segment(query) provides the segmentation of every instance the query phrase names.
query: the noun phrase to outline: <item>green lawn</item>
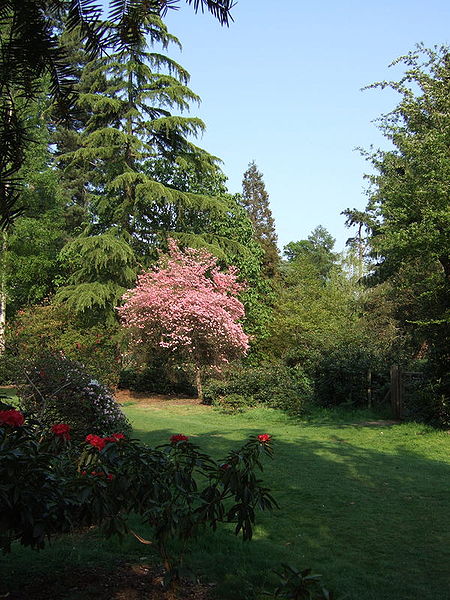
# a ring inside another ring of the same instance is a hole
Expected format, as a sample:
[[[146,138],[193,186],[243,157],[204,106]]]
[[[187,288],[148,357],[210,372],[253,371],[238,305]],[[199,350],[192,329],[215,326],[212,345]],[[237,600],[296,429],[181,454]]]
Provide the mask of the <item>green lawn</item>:
[[[435,600],[449,597],[450,547],[449,523],[450,435],[414,423],[391,426],[358,426],[361,416],[324,415],[307,423],[294,420],[280,412],[260,408],[237,416],[222,415],[209,407],[196,406],[146,407],[130,403],[125,409],[139,438],[153,445],[165,442],[172,433],[186,433],[204,449],[219,457],[254,433],[271,433],[274,438],[275,459],[267,463],[263,476],[280,505],[280,510],[259,515],[253,542],[243,543],[233,535],[229,526],[216,533],[207,532],[192,545],[188,557],[188,564],[206,580],[217,582],[217,597],[223,599],[240,599],[261,598],[260,590],[271,576],[269,571],[284,561],[302,568],[310,566],[321,573],[328,587],[349,600]],[[74,537],[55,543],[53,547],[38,554],[20,549],[8,564],[13,577],[25,564],[30,574],[46,568],[58,569],[58,558],[63,554],[71,563],[108,561],[121,554],[134,560],[143,559],[150,551],[133,540],[127,540],[122,550],[116,542],[92,541],[92,532],[84,543]]]

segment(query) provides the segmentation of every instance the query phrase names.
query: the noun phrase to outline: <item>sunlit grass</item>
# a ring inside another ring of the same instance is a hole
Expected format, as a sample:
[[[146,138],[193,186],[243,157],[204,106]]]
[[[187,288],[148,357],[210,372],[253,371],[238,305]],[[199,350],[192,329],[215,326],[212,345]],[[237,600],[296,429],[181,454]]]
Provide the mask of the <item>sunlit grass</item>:
[[[274,437],[275,459],[266,463],[263,477],[280,504],[280,510],[258,515],[254,538],[249,544],[233,536],[232,527],[227,526],[215,533],[208,531],[191,543],[186,558],[187,565],[207,581],[217,582],[216,597],[224,599],[261,598],[261,590],[271,578],[271,569],[285,562],[304,568],[309,566],[321,573],[327,586],[350,600],[433,600],[447,597],[450,559],[449,513],[450,435],[419,424],[403,424],[388,426],[362,424],[375,418],[367,413],[317,412],[307,421],[296,420],[278,411],[260,408],[238,415],[224,415],[209,407],[160,405],[156,407],[130,403],[125,408],[139,438],[152,445],[163,443],[174,433],[184,433],[202,448],[219,458],[255,433],[271,433]],[[39,554],[16,548],[13,559],[2,559],[14,573],[49,569],[56,570],[63,555],[76,564],[101,562],[111,564],[117,559],[138,560],[149,555],[149,549],[129,538],[122,547],[115,541],[101,541],[94,531],[84,539],[77,536],[63,539]],[[145,536],[150,532],[138,529]]]

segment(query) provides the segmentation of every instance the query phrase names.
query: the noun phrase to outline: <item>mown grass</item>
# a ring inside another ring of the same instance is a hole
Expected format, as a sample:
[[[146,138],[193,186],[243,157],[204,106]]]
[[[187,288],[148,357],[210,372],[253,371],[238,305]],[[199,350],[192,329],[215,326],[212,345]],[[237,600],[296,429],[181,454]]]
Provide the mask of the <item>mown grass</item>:
[[[403,424],[391,426],[368,426],[358,424],[374,417],[368,414],[322,411],[311,416],[308,422],[296,420],[278,411],[260,408],[238,415],[224,415],[206,406],[162,406],[158,408],[129,403],[126,410],[138,437],[152,446],[165,442],[172,433],[186,433],[203,449],[219,457],[242,442],[251,434],[268,432],[274,436],[275,459],[266,463],[263,477],[281,506],[278,511],[258,515],[254,539],[246,544],[233,535],[231,526],[214,533],[207,532],[190,545],[186,564],[206,580],[216,582],[217,597],[223,599],[261,598],[261,590],[272,580],[271,569],[284,562],[303,568],[310,566],[322,575],[328,587],[349,600],[434,600],[448,597],[450,555],[449,514],[450,435],[418,424]],[[112,564],[116,558],[138,560],[149,554],[149,549],[129,538],[121,548],[116,541],[101,541],[94,531],[84,537],[70,536],[39,554],[16,548],[12,559],[6,558],[12,578],[25,568],[31,573],[48,568],[56,570],[61,567],[61,557],[73,564],[93,563]]]

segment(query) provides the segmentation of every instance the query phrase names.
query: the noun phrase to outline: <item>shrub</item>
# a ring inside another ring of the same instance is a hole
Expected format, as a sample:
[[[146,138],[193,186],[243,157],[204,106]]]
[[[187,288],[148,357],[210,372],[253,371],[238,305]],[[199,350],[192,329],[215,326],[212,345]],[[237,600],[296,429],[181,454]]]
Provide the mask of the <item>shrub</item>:
[[[232,394],[217,398],[213,403],[220,411],[225,414],[230,414],[241,413],[255,404],[253,397],[246,397],[242,395],[238,394]]]
[[[446,386],[447,393],[445,392],[441,381],[430,381],[424,378],[423,380],[417,382],[412,394],[408,397],[406,406],[404,407],[408,418],[427,423],[436,426],[448,429],[450,426],[450,400],[448,394],[448,386]]]
[[[279,598],[295,600],[333,600],[334,595],[325,588],[323,586],[321,582],[321,575],[313,574],[311,569],[305,569],[301,571],[291,565],[285,564],[281,564],[281,572],[274,571],[279,578],[279,583],[275,588],[273,592],[266,592],[264,596],[275,599]]]
[[[62,355],[46,355],[27,364],[22,382],[18,389],[18,393],[21,408],[27,413],[33,415],[49,428],[51,424],[61,422],[69,424],[76,433],[76,438],[81,441],[88,433],[109,434],[130,429],[129,423],[109,390],[93,378],[80,363],[71,360]]]
[[[85,325],[64,306],[46,305],[44,306],[34,306],[26,310],[19,311],[14,321],[8,328],[7,343],[8,355],[16,357],[21,363],[45,352],[52,354],[61,352],[67,357],[86,365],[94,378],[108,386],[117,386],[121,364],[120,354],[118,350],[118,325],[108,327],[101,325],[90,327]]]
[[[256,509],[267,510],[277,506],[269,491],[256,476],[256,469],[262,470],[261,459],[264,455],[272,457],[271,437],[268,433],[254,436],[238,450],[229,452],[223,460],[218,462],[204,453],[183,434],[172,435],[168,443],[156,448],[149,447],[120,433],[106,437],[89,434],[82,446],[72,447],[71,433],[78,434],[63,423],[53,424],[50,430],[31,420],[15,409],[5,407],[0,410],[0,547],[9,552],[13,540],[35,548],[42,548],[48,536],[89,525],[101,525],[106,535],[128,533],[127,514],[139,514],[143,522],[152,526],[155,545],[168,570],[174,565],[167,551],[167,542],[172,538],[188,541],[203,527],[208,526],[215,530],[220,523],[235,523],[235,534],[242,533],[244,540],[251,540]]]
[[[191,396],[196,396],[196,389],[185,370],[169,364],[162,358],[153,358],[152,362],[148,365],[142,368],[131,368],[122,370],[120,374],[119,387],[128,389],[139,392],[145,392],[157,394],[173,394]]]
[[[346,345],[337,348],[323,356],[316,369],[315,382],[315,396],[317,401],[324,406],[332,406],[345,404],[356,406],[367,406],[368,372],[371,371],[371,379],[372,399],[374,403],[381,403],[389,387],[389,369],[386,362],[363,347]]]
[[[299,367],[290,368],[280,363],[268,363],[264,365],[232,370],[225,374],[222,380],[211,380],[205,387],[205,398],[214,404],[222,397],[238,394],[248,399],[252,398],[255,403],[260,403],[297,413],[301,412],[311,393],[310,381]]]

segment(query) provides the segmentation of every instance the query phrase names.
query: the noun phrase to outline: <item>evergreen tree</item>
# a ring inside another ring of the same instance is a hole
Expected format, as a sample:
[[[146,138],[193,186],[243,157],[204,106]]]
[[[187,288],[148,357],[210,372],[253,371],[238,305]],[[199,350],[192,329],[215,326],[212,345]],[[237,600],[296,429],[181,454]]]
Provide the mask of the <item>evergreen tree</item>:
[[[123,285],[130,276],[129,268],[140,269],[156,257],[156,247],[164,242],[168,234],[180,238],[183,244],[200,247],[215,243],[212,229],[205,231],[205,219],[197,217],[201,213],[208,214],[208,219],[213,221],[215,215],[226,213],[227,205],[220,199],[171,187],[155,179],[155,164],[173,165],[179,174],[194,172],[199,180],[217,175],[217,159],[191,142],[189,138],[203,131],[205,124],[198,118],[171,114],[174,109],[183,112],[200,99],[187,86],[189,75],[180,65],[161,53],[148,51],[143,36],[130,49],[89,63],[84,70],[80,81],[78,105],[87,122],[71,138],[81,146],[60,155],[59,161],[65,168],[66,178],[84,182],[81,190],[76,190],[87,222],[82,235],[64,256],[84,266],[89,259],[102,266],[102,273],[77,267],[70,278],[70,285],[58,293],[58,298],[70,303],[80,311],[91,309],[96,305],[111,312],[124,291],[118,287],[117,268],[120,263],[124,269]],[[159,43],[165,48],[171,43],[180,43],[168,31],[158,16],[147,17],[146,30],[153,44]],[[114,278],[105,279],[107,272],[114,273]],[[79,200],[73,195],[72,201],[75,205]]]
[[[101,3],[91,0],[4,0],[0,6],[0,228],[8,227],[21,212],[20,183],[17,176],[24,161],[24,151],[29,142],[26,114],[17,98],[35,100],[41,92],[41,83],[47,74],[50,79],[50,96],[57,102],[63,114],[69,115],[74,99],[72,64],[66,52],[58,43],[58,32],[54,22],[67,15],[66,27],[69,31],[79,28],[91,57],[98,55],[109,46],[117,50],[128,49],[145,35],[147,19],[154,15],[164,14],[178,0],[109,0],[109,21],[106,25],[99,20],[102,9]],[[187,4],[193,4],[194,10],[207,8],[222,24],[228,24],[233,0],[187,0]]]
[[[255,163],[251,162],[243,178],[243,191],[241,203],[246,210],[254,227],[256,238],[264,250],[263,268],[266,276],[272,278],[276,275],[279,264],[279,256],[277,246],[277,236],[275,230],[274,220],[269,205],[269,196],[266,190],[261,172],[259,172]]]

